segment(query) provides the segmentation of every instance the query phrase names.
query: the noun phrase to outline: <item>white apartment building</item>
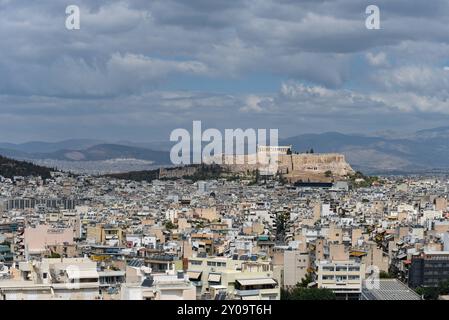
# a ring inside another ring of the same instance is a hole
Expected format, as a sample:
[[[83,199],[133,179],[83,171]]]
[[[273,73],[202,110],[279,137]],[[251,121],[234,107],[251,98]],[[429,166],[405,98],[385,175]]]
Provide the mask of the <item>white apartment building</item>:
[[[180,271],[169,270],[167,273],[152,273],[151,269],[143,266],[139,267],[132,267],[128,266],[126,272],[126,283],[121,285],[120,294],[120,300],[196,300],[196,289],[189,280],[187,275]]]
[[[227,294],[230,299],[247,299],[258,300],[268,299],[280,300],[280,287],[277,282],[273,278],[273,272],[272,267],[269,262],[237,260],[223,257],[215,257],[201,258],[197,257],[189,259],[188,270],[189,278],[197,288],[197,296],[209,295],[213,298],[217,292],[223,292]]]
[[[345,299],[358,299],[362,290],[362,282],[365,276],[365,268],[364,264],[361,264],[354,261],[326,261],[325,260],[318,262],[317,281],[319,288],[326,288],[331,290],[336,294],[338,298]]]
[[[99,290],[100,286],[96,263],[87,258],[66,258],[58,259],[44,259],[40,262],[33,261],[27,262],[20,262],[18,268],[10,268],[10,279],[0,281],[0,300],[89,300],[100,299]]]

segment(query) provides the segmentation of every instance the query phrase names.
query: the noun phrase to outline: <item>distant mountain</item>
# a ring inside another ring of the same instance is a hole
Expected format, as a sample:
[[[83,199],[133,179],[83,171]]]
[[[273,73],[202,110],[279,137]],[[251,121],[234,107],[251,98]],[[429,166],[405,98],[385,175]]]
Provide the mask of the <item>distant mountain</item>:
[[[440,140],[449,138],[449,126],[445,126],[447,127],[441,127],[430,129],[420,130],[414,133],[411,137],[411,138],[419,140],[436,139]]]
[[[330,132],[321,134],[305,134],[281,140],[279,144],[286,145],[293,145],[294,150],[299,151],[305,151],[313,148],[315,152],[321,153],[326,152],[336,152],[344,154],[348,162],[356,169],[369,173],[387,173],[392,172],[399,173],[403,172],[405,173],[427,171],[435,169],[449,169],[449,139],[445,137],[449,132],[449,128],[433,131],[427,130],[419,131],[407,138],[381,137],[372,137],[354,134],[348,135],[334,132]]]
[[[45,179],[50,178],[51,171],[49,168],[38,166],[28,162],[14,160],[0,156],[0,176],[7,178],[12,178],[15,176],[40,176]]]
[[[84,150],[61,150],[50,154],[42,155],[38,155],[41,159],[44,155],[50,159],[80,161],[97,161],[113,159],[138,159],[152,161],[158,164],[168,164],[170,159],[168,152],[151,150],[142,148],[121,145],[111,144],[100,144],[88,148]]]
[[[330,132],[319,134],[304,134],[280,140],[281,145],[293,145],[295,151],[304,152],[313,148],[316,153],[334,152],[342,153],[354,169],[369,173],[407,173],[440,170],[441,171],[449,170],[449,126],[422,130],[407,134],[399,134],[392,131],[385,131],[371,136],[364,134],[344,134],[336,132]],[[169,153],[172,143],[161,141],[157,141],[146,143],[137,143],[126,141],[107,143],[99,140],[79,139],[52,143],[42,142],[32,142],[21,144],[0,143],[0,155],[15,159],[36,161],[45,159],[57,161],[82,163],[84,161],[100,161],[118,159],[134,159],[150,161],[156,166],[170,165]],[[53,162],[46,162],[45,165],[53,166]]]
[[[0,143],[0,149],[6,149],[28,153],[46,153],[55,152],[61,150],[81,150],[100,144],[104,143],[106,142],[101,140],[85,139],[72,139],[56,142],[44,142],[36,141],[23,143],[19,144],[5,143]]]
[[[162,165],[169,164],[169,153],[164,151],[156,151],[142,148],[112,144],[99,144],[83,149],[65,149],[47,153],[39,152],[32,153],[9,149],[0,149],[0,154],[17,159],[24,160],[42,160],[79,161],[99,161],[117,159],[137,159],[150,161]]]
[[[26,159],[28,156],[29,158],[29,153],[17,150],[11,149],[1,148],[0,146],[0,155],[2,156],[11,158],[16,159]]]
[[[166,140],[162,141],[142,142],[121,141],[118,141],[113,144],[115,144],[129,146],[153,150],[164,151],[170,151],[171,147],[173,143]]]

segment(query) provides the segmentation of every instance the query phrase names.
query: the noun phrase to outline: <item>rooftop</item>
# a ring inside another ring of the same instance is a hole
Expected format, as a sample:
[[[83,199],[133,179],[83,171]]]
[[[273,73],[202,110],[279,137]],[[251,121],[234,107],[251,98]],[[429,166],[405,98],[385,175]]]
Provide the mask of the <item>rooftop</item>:
[[[418,294],[408,287],[403,283],[396,279],[379,279],[379,284],[378,288],[374,288],[368,289],[367,286],[369,285],[365,280],[363,284],[362,294],[362,298],[366,300],[422,300]]]

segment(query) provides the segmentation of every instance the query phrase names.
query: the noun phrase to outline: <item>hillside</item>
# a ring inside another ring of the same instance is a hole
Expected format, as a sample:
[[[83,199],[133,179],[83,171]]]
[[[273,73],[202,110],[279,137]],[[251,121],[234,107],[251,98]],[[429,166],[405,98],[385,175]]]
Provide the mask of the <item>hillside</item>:
[[[15,176],[40,176],[44,179],[50,178],[51,176],[50,174],[51,170],[45,167],[37,166],[28,162],[14,160],[0,156],[0,176],[7,178],[11,178]]]
[[[61,150],[82,150],[105,142],[101,140],[87,139],[73,139],[69,140],[65,140],[57,142],[50,142],[32,141],[24,143],[17,144],[9,143],[0,143],[0,149],[7,149],[11,151],[9,152],[16,151],[26,153],[48,153],[55,152]]]
[[[130,146],[114,144],[97,144],[99,145],[90,146],[84,149],[63,149],[50,152],[29,152],[13,149],[0,148],[0,154],[12,158],[23,160],[39,160],[46,159],[66,161],[98,161],[116,159],[137,159],[151,161],[157,164],[169,164],[169,153],[164,151],[156,151],[148,149]],[[35,150],[33,147],[31,150]]]
[[[143,171],[135,171],[123,173],[111,174],[103,175],[106,177],[122,180],[123,180],[140,181],[138,182],[145,181],[150,182],[156,179],[158,179],[159,175],[159,170],[147,170]]]
[[[195,182],[201,180],[207,180],[223,178],[233,178],[236,176],[218,165],[207,165],[203,164],[201,165],[193,165],[176,167],[164,168],[153,170],[135,171],[123,173],[103,175],[106,177],[123,180],[142,181],[150,182],[156,179],[167,180],[184,178]]]

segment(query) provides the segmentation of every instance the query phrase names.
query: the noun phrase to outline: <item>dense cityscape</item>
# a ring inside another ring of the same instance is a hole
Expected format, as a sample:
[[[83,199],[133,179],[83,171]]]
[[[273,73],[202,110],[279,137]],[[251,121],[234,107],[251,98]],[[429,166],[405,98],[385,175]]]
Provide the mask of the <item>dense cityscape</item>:
[[[136,181],[106,176],[73,175],[59,171],[51,173],[51,177],[25,176],[1,177],[0,184],[0,299],[171,300],[322,300],[392,300],[448,299],[449,290],[449,235],[448,195],[449,176],[368,176],[352,171],[342,177],[324,174],[328,182],[293,181],[277,174],[263,176],[249,172],[229,173],[202,180],[187,176],[184,171],[193,172],[191,168],[161,169],[158,177]]]
[[[100,318],[138,317],[190,319],[277,317],[284,311],[288,317],[328,317],[396,316],[382,308],[373,308],[372,301],[411,303],[410,307],[393,307],[403,319],[424,305],[449,300],[449,0],[126,0],[20,1],[0,0],[0,311],[11,305],[12,317],[48,316],[84,318],[91,315],[88,305],[99,311]],[[421,309],[434,313],[434,307]]]

